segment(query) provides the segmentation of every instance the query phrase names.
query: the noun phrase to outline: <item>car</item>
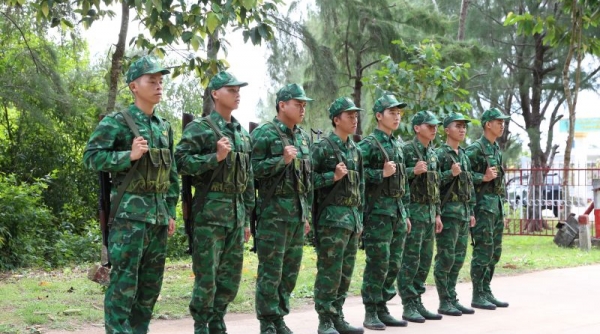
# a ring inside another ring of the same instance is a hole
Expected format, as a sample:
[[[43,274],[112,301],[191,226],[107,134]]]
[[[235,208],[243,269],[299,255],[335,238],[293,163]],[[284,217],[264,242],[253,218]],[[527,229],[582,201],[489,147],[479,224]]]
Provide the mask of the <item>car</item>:
[[[550,210],[554,217],[559,217],[559,213],[563,211],[563,191],[562,178],[558,172],[551,172],[546,175],[544,184],[536,185],[540,191],[539,198],[533,198],[534,203],[540,206],[543,216],[547,216],[546,210]],[[506,181],[507,199],[512,208],[521,207],[519,206],[527,207],[529,198],[528,195],[530,188],[529,182],[530,178],[530,174],[521,174],[510,178],[511,174],[508,174],[508,180]]]

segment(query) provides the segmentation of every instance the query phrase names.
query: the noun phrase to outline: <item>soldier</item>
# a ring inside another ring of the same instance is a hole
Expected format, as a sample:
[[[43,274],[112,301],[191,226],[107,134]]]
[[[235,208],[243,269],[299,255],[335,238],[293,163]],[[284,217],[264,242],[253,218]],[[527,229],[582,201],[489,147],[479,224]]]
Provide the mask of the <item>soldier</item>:
[[[290,313],[289,299],[296,283],[302,259],[304,236],[310,229],[309,219],[312,202],[312,185],[310,155],[310,136],[298,126],[303,120],[307,102],[313,100],[306,96],[302,87],[297,84],[288,84],[277,92],[276,107],[277,115],[273,120],[255,129],[252,133],[253,142],[252,159],[253,172],[258,184],[256,249],[259,261],[257,278],[255,307],[260,324],[261,333],[280,334],[292,333],[282,318]]]
[[[412,226],[412,232],[407,236],[402,261],[402,265],[399,275],[398,289],[403,305],[403,319],[408,321],[422,323],[426,320],[440,320],[442,316],[427,310],[422,303],[421,296],[425,291],[425,281],[429,272],[433,255],[433,234],[441,232],[442,228],[439,189],[439,163],[431,144],[437,133],[437,127],[442,123],[429,111],[420,111],[412,119],[413,129],[416,135],[414,139],[403,146],[407,174],[410,185],[410,193],[406,201],[410,200],[408,207],[409,216]]]
[[[455,289],[459,272],[464,262],[467,248],[469,227],[475,226],[475,219],[473,211],[474,201],[470,203],[473,187],[470,163],[464,150],[458,145],[465,140],[468,120],[462,114],[452,113],[444,119],[443,123],[447,137],[447,142],[435,151],[441,168],[441,215],[444,229],[436,237],[437,254],[435,258],[434,275],[440,303],[438,313],[453,316],[459,316],[463,314],[473,314],[474,310],[459,304]]]
[[[127,110],[112,113],[104,117],[92,134],[85,149],[83,159],[85,166],[92,170],[110,172],[113,185],[122,185],[111,189],[112,206],[111,215],[112,219],[108,243],[108,251],[112,266],[109,285],[106,291],[104,304],[106,333],[147,333],[154,306],[161,289],[166,255],[167,235],[172,235],[175,227],[175,209],[179,194],[179,184],[173,156],[173,135],[170,123],[157,114],[154,109],[162,97],[162,75],[170,73],[152,56],[144,56],[131,64],[126,75],[126,81],[134,97],[134,102]]]
[[[406,235],[410,232],[411,225],[404,207],[402,199],[407,188],[404,160],[400,139],[392,134],[399,126],[404,108],[407,104],[398,101],[393,95],[385,95],[376,100],[373,108],[377,122],[377,129],[358,144],[363,156],[366,186],[365,192],[364,231],[362,235],[366,257],[366,261],[361,292],[366,313],[363,326],[369,329],[382,330],[389,326],[407,326],[407,321],[396,319],[390,315],[386,303],[396,295],[395,282],[400,268]]]
[[[226,327],[223,319],[229,303],[235,299],[239,286],[243,263],[243,244],[250,236],[249,225],[250,215],[254,207],[255,193],[250,159],[251,141],[249,134],[231,114],[239,106],[240,96],[240,88],[247,85],[226,72],[220,72],[212,78],[208,86],[215,108],[207,117],[194,120],[184,129],[180,143],[176,147],[175,156],[181,175],[192,175],[195,188],[194,200],[192,211],[194,216],[193,235],[193,268],[195,279],[190,308],[190,312],[194,320],[194,334],[207,333],[226,333]]]
[[[493,294],[490,287],[495,268],[501,256],[504,225],[503,202],[505,197],[504,172],[502,165],[502,155],[496,140],[503,134],[506,120],[511,118],[495,108],[485,110],[481,117],[481,122],[484,129],[483,136],[466,149],[473,171],[473,181],[475,185],[476,201],[474,212],[477,223],[471,230],[473,246],[473,256],[471,264],[471,277],[473,288],[472,307],[492,310],[498,307],[509,307],[508,303],[498,300]]]
[[[313,219],[317,256],[317,274],[314,289],[315,308],[319,316],[318,334],[335,334],[339,333],[360,334],[364,332],[363,327],[354,327],[345,321],[342,308],[350,285],[358,247],[359,236],[362,231],[362,200],[364,193],[364,174],[360,151],[350,136],[355,133],[358,122],[358,112],[363,110],[355,106],[351,99],[342,97],[335,100],[329,108],[329,116],[334,127],[333,133],[312,146],[312,157],[314,176],[315,199],[313,211]]]

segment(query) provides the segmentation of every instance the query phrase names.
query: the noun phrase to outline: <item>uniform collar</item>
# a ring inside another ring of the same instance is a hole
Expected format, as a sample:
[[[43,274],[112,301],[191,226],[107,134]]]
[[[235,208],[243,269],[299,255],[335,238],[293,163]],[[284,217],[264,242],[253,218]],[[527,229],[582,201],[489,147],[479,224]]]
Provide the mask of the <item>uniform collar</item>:
[[[296,125],[294,125],[293,129],[288,128],[287,126],[276,117],[274,117],[273,122],[276,126],[278,126],[281,131],[287,134],[293,134],[297,132],[298,130],[298,126]]]
[[[442,143],[444,144],[441,146],[445,151],[450,151],[456,153],[456,151],[451,146],[446,143]],[[459,144],[458,149],[459,152],[464,151],[464,150]]]
[[[388,135],[383,131],[379,129],[376,128],[373,132],[373,134],[377,140],[382,141],[390,141],[395,139],[393,132],[389,135]]]
[[[225,129],[226,128],[228,123],[218,112],[214,111],[213,110],[209,116],[212,121],[221,129]],[[235,128],[237,131],[241,130],[241,126],[239,122],[232,116],[231,117],[231,126]]]
[[[148,116],[140,109],[134,104],[132,102],[129,107],[129,111],[133,118],[139,120],[143,122],[147,122],[148,118],[149,118],[154,121],[158,121],[158,118],[156,114],[156,110],[154,108],[152,115]]]
[[[348,140],[345,142],[343,142],[341,138],[336,134],[332,131],[329,136],[329,138],[333,140],[335,143],[341,147],[348,148],[352,147],[351,146],[352,136],[348,136]]]
[[[499,145],[498,145],[497,141],[492,144],[485,136],[481,136],[480,141],[484,146],[485,147],[489,149],[490,148],[493,150],[499,149]]]

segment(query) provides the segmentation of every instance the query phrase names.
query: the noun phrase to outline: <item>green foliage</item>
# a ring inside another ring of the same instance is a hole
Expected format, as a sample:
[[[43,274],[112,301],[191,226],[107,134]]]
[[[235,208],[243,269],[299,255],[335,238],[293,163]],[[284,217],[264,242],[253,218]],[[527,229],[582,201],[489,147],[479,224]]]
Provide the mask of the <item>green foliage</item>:
[[[441,118],[452,112],[467,114],[471,110],[471,106],[467,101],[470,92],[465,89],[461,88],[461,81],[468,79],[469,64],[455,64],[445,67],[441,66],[442,56],[440,52],[442,46],[430,40],[425,40],[417,45],[408,45],[401,41],[393,42],[409,57],[398,63],[388,56],[382,57],[382,65],[374,74],[364,80],[376,98],[384,91],[392,93],[401,98],[403,102],[407,103],[406,112],[404,118],[405,122],[401,123],[399,132],[406,135],[412,135],[412,127],[408,121],[411,115],[422,110],[429,110],[435,113]]]
[[[51,211],[42,202],[42,191],[47,188],[47,179],[41,179],[35,180],[31,183],[20,183],[15,175],[0,173],[0,219],[1,223],[0,228],[0,270],[12,269],[24,265],[43,265],[44,256],[43,251],[48,245],[44,239],[43,232],[52,219]]]
[[[148,30],[150,37],[142,33],[135,36],[128,42],[131,46],[161,55],[166,55],[173,45],[185,45],[191,52],[185,59],[185,63],[177,65],[172,71],[174,77],[184,73],[192,72],[200,77],[202,86],[206,86],[210,77],[203,75],[208,72],[216,73],[221,68],[228,66],[226,61],[207,58],[194,54],[204,48],[209,34],[216,32],[225,32],[226,28],[231,27],[242,30],[244,41],[250,40],[255,46],[273,37],[273,23],[268,16],[275,12],[277,4],[282,0],[203,0],[190,2],[167,0],[76,0],[66,4],[61,1],[41,0],[30,1],[20,0],[9,0],[8,5],[13,6],[30,4],[39,22],[50,22],[51,27],[59,26],[63,29],[70,29],[77,23],[88,29],[95,21],[116,15],[109,7],[125,2],[129,9],[134,10],[136,19]],[[221,41],[217,41],[215,53],[221,46]]]

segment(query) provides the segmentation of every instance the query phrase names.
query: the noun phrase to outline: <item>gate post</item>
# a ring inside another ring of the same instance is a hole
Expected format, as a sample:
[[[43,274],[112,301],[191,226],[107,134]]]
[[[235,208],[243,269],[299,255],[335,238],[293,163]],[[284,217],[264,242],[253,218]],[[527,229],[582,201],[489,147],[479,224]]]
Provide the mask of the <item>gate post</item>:
[[[593,179],[592,182],[592,186],[594,193],[594,204],[595,236],[596,238],[600,238],[600,179]]]

